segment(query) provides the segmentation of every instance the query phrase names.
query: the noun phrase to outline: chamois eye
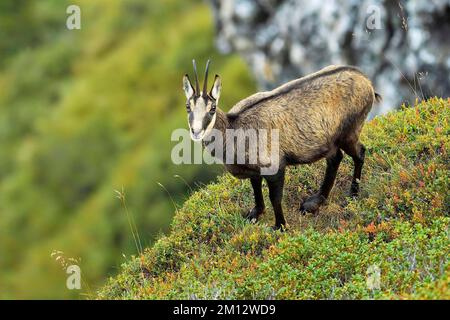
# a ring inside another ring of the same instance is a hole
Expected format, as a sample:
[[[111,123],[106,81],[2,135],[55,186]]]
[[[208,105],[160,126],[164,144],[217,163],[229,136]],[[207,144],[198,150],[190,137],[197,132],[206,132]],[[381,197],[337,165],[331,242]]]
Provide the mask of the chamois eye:
[[[212,114],[214,114],[216,111],[216,105],[217,104],[213,103],[211,104],[211,108],[209,112]]]
[[[190,103],[189,100],[186,104],[186,108],[187,112],[190,112],[191,110]]]

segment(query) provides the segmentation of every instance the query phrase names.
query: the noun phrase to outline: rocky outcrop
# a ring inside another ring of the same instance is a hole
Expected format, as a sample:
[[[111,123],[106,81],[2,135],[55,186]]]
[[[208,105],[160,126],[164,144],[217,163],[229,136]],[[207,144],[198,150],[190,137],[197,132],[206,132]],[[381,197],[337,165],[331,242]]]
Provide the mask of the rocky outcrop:
[[[224,53],[237,52],[243,56],[248,63],[261,89],[269,89],[289,80],[315,71],[329,64],[349,64],[358,66],[369,75],[384,99],[382,104],[372,112],[381,113],[404,102],[408,102],[432,95],[450,96],[450,0],[419,1],[341,0],[332,1],[286,0],[211,0],[217,31],[217,47]]]

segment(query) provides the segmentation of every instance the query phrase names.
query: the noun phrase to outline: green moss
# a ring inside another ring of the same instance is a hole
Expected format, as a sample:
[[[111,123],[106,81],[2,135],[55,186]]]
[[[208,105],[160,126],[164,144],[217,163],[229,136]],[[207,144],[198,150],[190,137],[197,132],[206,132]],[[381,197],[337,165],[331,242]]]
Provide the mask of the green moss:
[[[241,216],[252,204],[252,192],[248,182],[238,180],[228,175],[221,176],[218,181],[193,194],[175,216],[170,235],[161,238],[141,256],[125,263],[119,276],[111,279],[98,293],[98,298],[127,299],[217,298],[246,299],[330,299],[411,298],[449,298],[448,281],[450,275],[448,230],[449,226],[449,131],[450,100],[433,98],[416,106],[376,118],[365,126],[362,136],[367,152],[359,199],[352,200],[347,196],[352,168],[351,161],[345,159],[330,200],[317,216],[301,216],[298,212],[301,199],[318,187],[323,171],[323,163],[296,167],[288,169],[286,192],[284,203],[288,224],[288,232],[282,233],[273,231],[268,227],[274,222],[270,209],[262,221],[254,224],[245,221]],[[371,271],[379,269],[380,273],[379,286],[368,287],[367,280]]]

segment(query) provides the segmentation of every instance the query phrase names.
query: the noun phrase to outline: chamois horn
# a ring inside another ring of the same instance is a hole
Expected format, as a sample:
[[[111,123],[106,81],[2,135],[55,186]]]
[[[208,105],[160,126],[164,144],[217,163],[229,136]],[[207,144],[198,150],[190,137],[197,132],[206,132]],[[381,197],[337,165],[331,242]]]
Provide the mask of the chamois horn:
[[[206,65],[205,74],[203,89],[202,95],[205,97],[207,96],[207,92],[208,78],[208,73],[210,61],[210,59],[209,58]]]
[[[192,60],[195,76],[196,87],[195,91],[196,89],[196,93],[198,96],[199,92],[199,86],[198,77],[196,64],[195,59]]]

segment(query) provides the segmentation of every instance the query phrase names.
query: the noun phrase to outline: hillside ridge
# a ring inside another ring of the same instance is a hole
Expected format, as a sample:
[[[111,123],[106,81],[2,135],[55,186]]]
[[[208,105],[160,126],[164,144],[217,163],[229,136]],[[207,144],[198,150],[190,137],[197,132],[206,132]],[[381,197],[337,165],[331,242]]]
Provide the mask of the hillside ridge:
[[[365,126],[361,137],[368,150],[361,185],[361,194],[358,199],[351,199],[347,193],[351,175],[351,159],[345,157],[334,189],[327,204],[318,215],[300,215],[298,209],[302,200],[319,186],[324,166],[323,162],[289,168],[286,177],[286,189],[283,201],[288,225],[288,232],[272,231],[269,227],[272,219],[270,209],[257,224],[248,223],[241,215],[252,205],[251,184],[226,174],[218,178],[217,182],[193,193],[176,213],[168,235],[163,236],[142,254],[124,263],[121,272],[98,291],[97,298],[104,299],[387,299],[421,298],[425,299],[450,298],[448,286],[450,274],[448,233],[449,223],[449,140],[450,99],[433,98],[374,119]]]

